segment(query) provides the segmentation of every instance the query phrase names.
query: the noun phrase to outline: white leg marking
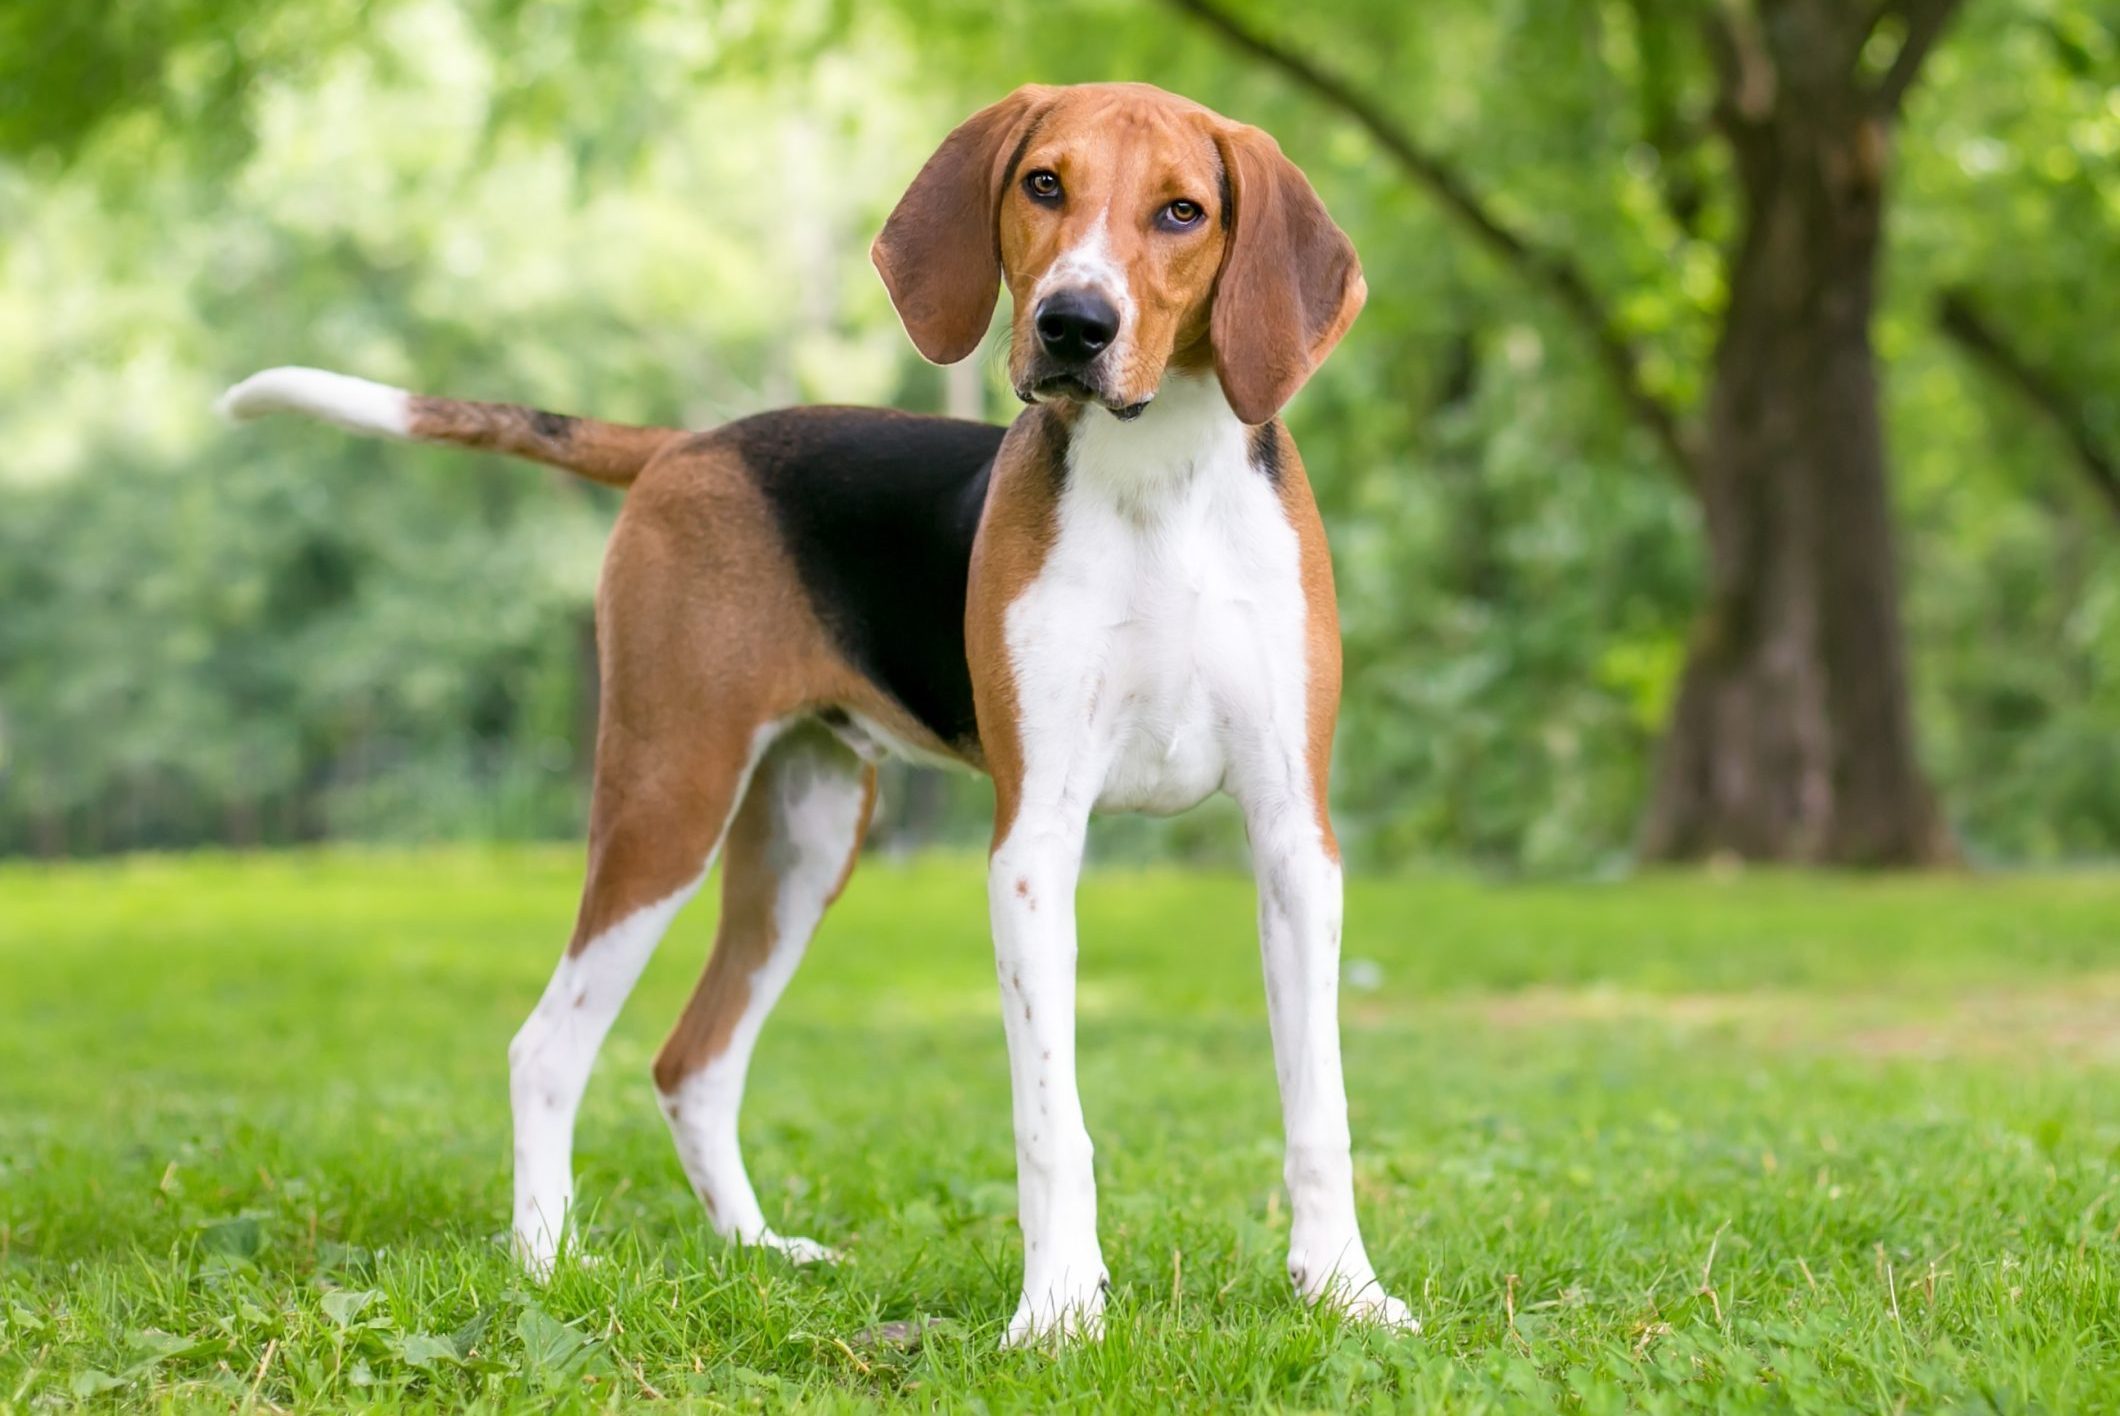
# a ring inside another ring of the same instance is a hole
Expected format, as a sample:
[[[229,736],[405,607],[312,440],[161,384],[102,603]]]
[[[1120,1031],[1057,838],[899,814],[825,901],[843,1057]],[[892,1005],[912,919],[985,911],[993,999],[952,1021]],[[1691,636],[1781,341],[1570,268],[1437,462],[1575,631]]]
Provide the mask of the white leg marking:
[[[667,927],[701,882],[696,879],[669,897],[638,910],[592,939],[579,953],[563,957],[537,1006],[509,1048],[511,1102],[515,1126],[514,1245],[519,1258],[535,1277],[548,1276],[565,1236],[572,1195],[571,1155],[575,1118],[598,1049]]]
[[[1291,1280],[1305,1298],[1390,1327],[1417,1332],[1418,1324],[1405,1304],[1385,1292],[1366,1253],[1356,1215],[1337,1009],[1342,916],[1341,867],[1327,853],[1306,802],[1250,810],[1255,873],[1258,881],[1261,949],[1286,1139],[1285,1178],[1293,1217],[1288,1265]]]
[[[637,910],[590,940],[578,953],[564,954],[535,1009],[509,1047],[511,1105],[514,1129],[514,1191],[513,1246],[519,1259],[534,1277],[548,1276],[566,1235],[572,1200],[571,1153],[576,1116],[598,1049],[668,926],[705,879],[758,761],[782,731],[783,723],[763,725],[753,736],[746,766],[698,876],[666,898]]]
[[[791,979],[845,869],[859,830],[865,792],[861,767],[847,749],[826,737],[784,738],[754,789],[774,793],[773,838],[768,853],[778,872],[773,918],[775,938],[769,955],[750,977],[748,999],[725,1050],[658,1097],[684,1169],[718,1233],[739,1243],[778,1249],[799,1262],[837,1261],[838,1253],[811,1239],[778,1235],[766,1222],[741,1156],[738,1120],[750,1059],[765,1021]]]
[[[312,368],[291,366],[269,369],[253,375],[227,390],[215,405],[218,414],[233,421],[249,421],[277,412],[299,412],[359,433],[404,438],[410,438],[410,395],[404,390],[350,376]]]
[[[1108,1279],[1096,1231],[1096,1189],[1090,1141],[1076,1084],[1075,1007],[1077,953],[1074,902],[1087,806],[1061,821],[1021,816],[990,862],[989,899],[1010,1063],[1019,1188],[1019,1221],[1025,1247],[1023,1291],[1004,1343],[1013,1346],[1099,1333]]]

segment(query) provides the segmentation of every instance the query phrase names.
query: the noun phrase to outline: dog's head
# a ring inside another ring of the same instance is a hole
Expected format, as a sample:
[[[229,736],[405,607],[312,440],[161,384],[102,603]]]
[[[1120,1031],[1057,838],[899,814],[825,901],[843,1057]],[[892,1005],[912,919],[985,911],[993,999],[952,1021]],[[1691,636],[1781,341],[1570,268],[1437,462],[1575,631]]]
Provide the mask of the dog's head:
[[[1014,301],[1010,374],[1019,397],[1100,405],[1121,419],[1136,416],[1154,397],[1168,369],[1213,367],[1233,410],[1248,425],[1269,421],[1337,343],[1362,306],[1367,291],[1355,252],[1300,171],[1266,134],[1148,85],[1101,84],[1022,88],[958,126],[918,174],[874,243],[872,256],[916,347],[937,364],[965,359],[982,340],[1004,281]]]

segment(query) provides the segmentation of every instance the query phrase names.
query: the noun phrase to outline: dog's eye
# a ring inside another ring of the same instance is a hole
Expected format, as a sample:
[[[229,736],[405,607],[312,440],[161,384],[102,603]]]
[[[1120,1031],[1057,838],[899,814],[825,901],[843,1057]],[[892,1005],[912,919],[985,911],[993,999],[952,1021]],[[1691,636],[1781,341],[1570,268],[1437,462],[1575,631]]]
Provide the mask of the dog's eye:
[[[1024,179],[1024,187],[1027,193],[1035,199],[1049,202],[1057,199],[1061,193],[1061,184],[1056,174],[1049,170],[1040,169],[1029,174]]]
[[[1203,208],[1197,203],[1186,199],[1179,199],[1167,204],[1162,213],[1166,225],[1178,229],[1190,228],[1199,222],[1204,214]]]

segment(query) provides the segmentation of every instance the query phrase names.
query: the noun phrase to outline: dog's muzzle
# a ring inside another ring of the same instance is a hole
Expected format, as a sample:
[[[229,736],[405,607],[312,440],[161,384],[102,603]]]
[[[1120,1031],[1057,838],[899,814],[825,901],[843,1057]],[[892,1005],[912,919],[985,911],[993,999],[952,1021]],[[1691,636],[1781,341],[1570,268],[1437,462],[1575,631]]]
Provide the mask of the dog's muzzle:
[[[1039,348],[1025,379],[1015,386],[1019,397],[1027,403],[1059,399],[1099,405],[1123,421],[1138,417],[1150,399],[1121,404],[1104,386],[1101,358],[1118,337],[1121,322],[1118,310],[1109,298],[1092,289],[1063,289],[1041,299],[1032,317]]]
[[[1122,404],[1077,376],[1066,374],[1041,374],[1035,371],[1032,378],[1015,386],[1019,400],[1027,404],[1043,402],[1066,401],[1102,407],[1120,421],[1130,421],[1138,417],[1153,400],[1153,394],[1136,402]]]
[[[1042,299],[1034,311],[1033,321],[1042,356],[1062,371],[1083,371],[1115,341],[1121,324],[1118,309],[1108,297],[1094,290],[1077,288],[1058,290]]]

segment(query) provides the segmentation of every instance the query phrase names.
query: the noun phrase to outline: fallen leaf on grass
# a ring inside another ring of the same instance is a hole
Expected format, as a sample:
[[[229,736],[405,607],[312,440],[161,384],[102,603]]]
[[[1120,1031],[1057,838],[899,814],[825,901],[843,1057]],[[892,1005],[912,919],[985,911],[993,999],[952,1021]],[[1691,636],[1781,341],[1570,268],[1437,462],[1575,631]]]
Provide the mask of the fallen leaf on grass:
[[[951,1330],[955,1325],[946,1319],[918,1318],[883,1322],[857,1331],[850,1339],[853,1346],[864,1349],[896,1349],[910,1352],[918,1350],[929,1337]]]

